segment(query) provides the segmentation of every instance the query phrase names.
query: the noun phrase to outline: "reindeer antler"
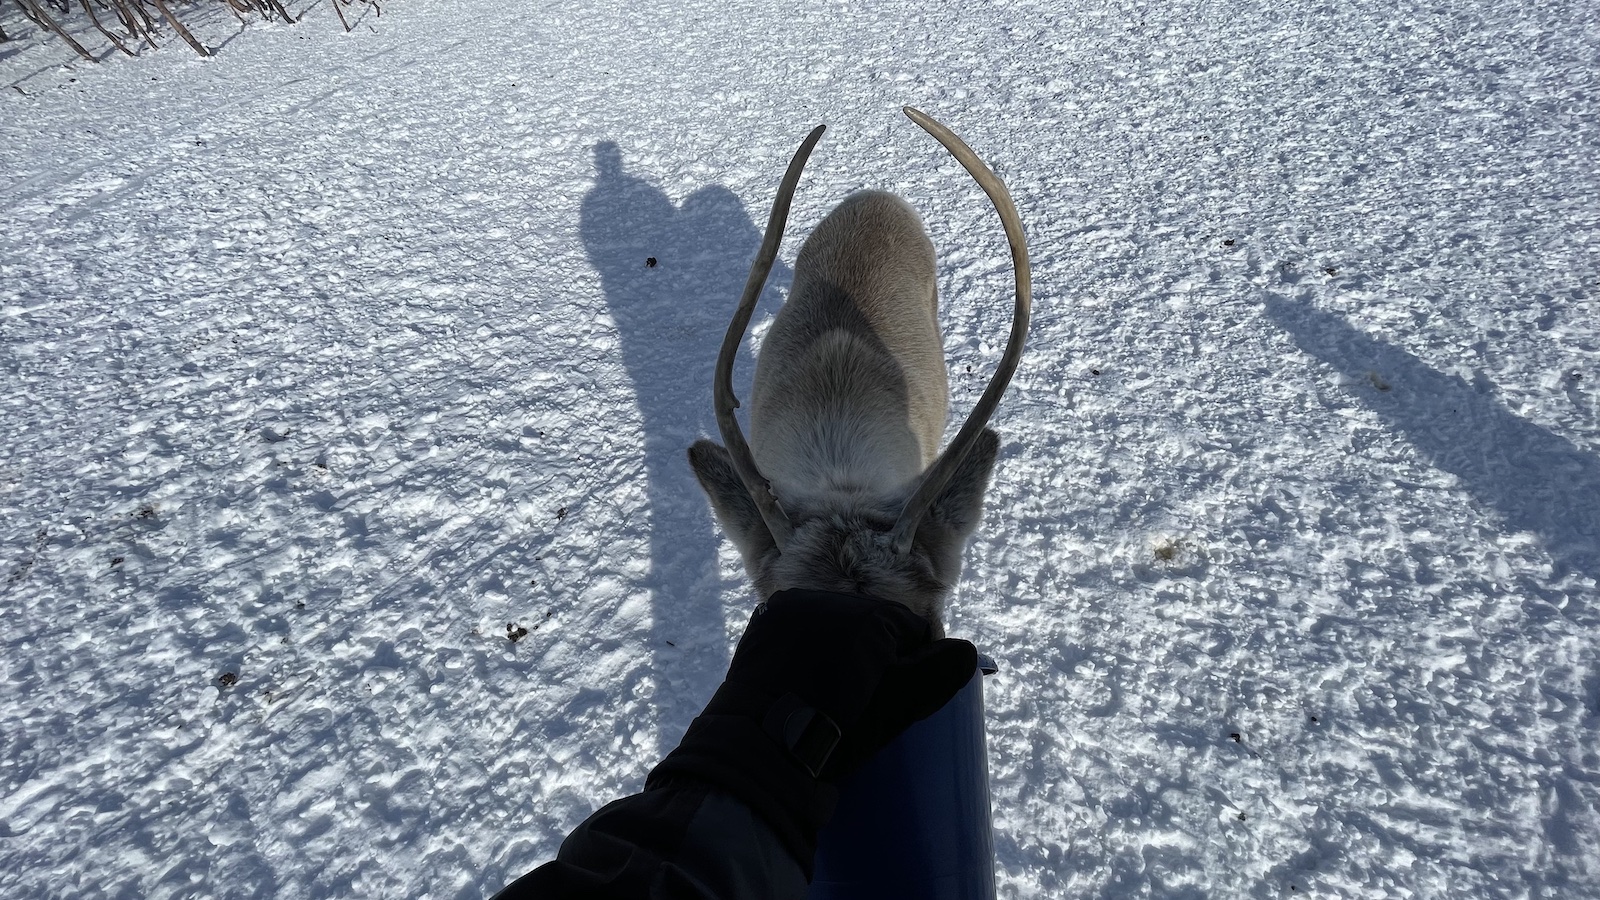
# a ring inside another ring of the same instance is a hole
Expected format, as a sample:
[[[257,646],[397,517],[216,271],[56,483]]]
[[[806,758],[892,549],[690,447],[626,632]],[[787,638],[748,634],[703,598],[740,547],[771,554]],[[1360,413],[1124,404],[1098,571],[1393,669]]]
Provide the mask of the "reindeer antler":
[[[1007,346],[995,373],[977,404],[956,436],[930,467],[902,510],[891,533],[891,545],[896,553],[903,554],[910,550],[919,524],[975,443],[1007,388],[1021,357],[1031,313],[1031,275],[1024,233],[1016,207],[1005,185],[967,144],[942,124],[917,109],[903,106],[903,112],[944,146],[978,183],[999,213],[1011,252],[1015,277],[1015,305],[1012,327]]]
[[[732,387],[732,368],[740,344],[779,249],[793,195],[805,163],[825,130],[825,125],[818,125],[804,140],[792,158],[775,198],[763,240],[753,264],[738,306],[724,338],[717,362],[714,384],[714,405],[719,428],[734,468],[758,509],[781,554],[792,533],[792,526],[769,482],[759,471],[734,412],[739,404]]]

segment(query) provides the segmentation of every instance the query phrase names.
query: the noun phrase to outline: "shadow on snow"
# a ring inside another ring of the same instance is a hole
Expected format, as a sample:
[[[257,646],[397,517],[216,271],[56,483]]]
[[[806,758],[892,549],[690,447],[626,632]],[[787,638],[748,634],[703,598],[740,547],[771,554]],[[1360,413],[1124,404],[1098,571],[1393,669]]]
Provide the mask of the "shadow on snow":
[[[729,659],[721,600],[717,535],[708,503],[687,463],[686,450],[697,437],[717,434],[711,392],[716,356],[762,237],[737,197],[723,185],[703,186],[676,207],[660,188],[624,172],[622,153],[616,143],[602,142],[593,147],[597,180],[580,207],[580,231],[591,264],[599,274],[607,303],[618,330],[623,363],[633,384],[642,423],[649,518],[650,573],[644,586],[651,593],[652,651],[659,656],[671,645],[684,655],[681,662],[657,667],[667,681],[679,681],[671,669],[680,669],[690,695],[683,702],[703,703],[721,679]],[[674,741],[697,707],[662,711],[662,741]],[[789,283],[788,268],[775,265],[763,303],[775,303],[775,288]],[[735,385],[748,385],[753,364],[743,350],[735,366]]]
[[[1276,296],[1266,298],[1265,314],[1290,335],[1299,347],[1353,380],[1349,392],[1403,436],[1429,464],[1455,475],[1470,495],[1502,516],[1508,530],[1535,533],[1552,560],[1555,579],[1574,574],[1600,580],[1600,460],[1566,439],[1515,415],[1497,398],[1495,386],[1481,375],[1470,382],[1432,369],[1413,355],[1357,329],[1338,316]],[[1563,607],[1564,614],[1578,621],[1590,622],[1594,609],[1572,606],[1570,594],[1546,591],[1530,584],[1524,587]]]

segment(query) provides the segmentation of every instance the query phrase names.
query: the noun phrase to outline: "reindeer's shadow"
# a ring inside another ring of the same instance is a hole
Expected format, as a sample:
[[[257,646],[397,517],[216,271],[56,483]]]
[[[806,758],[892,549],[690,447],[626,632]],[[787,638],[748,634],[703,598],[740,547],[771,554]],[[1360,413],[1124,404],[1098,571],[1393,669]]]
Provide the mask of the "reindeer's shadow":
[[[1551,557],[1556,577],[1572,573],[1600,579],[1600,461],[1570,441],[1512,413],[1496,398],[1494,386],[1481,377],[1471,382],[1436,371],[1407,352],[1356,329],[1338,316],[1277,297],[1267,298],[1266,316],[1286,331],[1299,347],[1346,375],[1354,386],[1350,392],[1401,433],[1430,464],[1456,475],[1465,489],[1504,518],[1507,528],[1537,534]],[[1565,603],[1564,614],[1591,623],[1599,612],[1591,605]]]
[[[642,424],[650,522],[650,572],[645,587],[652,597],[653,653],[674,652],[674,660],[660,665],[664,683],[682,686],[683,698],[662,697],[663,702],[688,704],[685,709],[661,709],[663,734],[682,729],[720,680],[728,661],[718,562],[718,538],[707,501],[687,464],[686,450],[697,437],[717,434],[711,392],[716,357],[762,237],[739,200],[728,188],[716,184],[699,189],[677,206],[656,186],[624,172],[621,149],[610,141],[595,145],[596,181],[581,205],[580,230],[591,265],[598,273],[620,337],[622,360],[634,386]],[[778,290],[791,280],[788,268],[775,265],[762,305],[775,312]],[[752,362],[743,351],[735,367],[736,392],[750,381]]]

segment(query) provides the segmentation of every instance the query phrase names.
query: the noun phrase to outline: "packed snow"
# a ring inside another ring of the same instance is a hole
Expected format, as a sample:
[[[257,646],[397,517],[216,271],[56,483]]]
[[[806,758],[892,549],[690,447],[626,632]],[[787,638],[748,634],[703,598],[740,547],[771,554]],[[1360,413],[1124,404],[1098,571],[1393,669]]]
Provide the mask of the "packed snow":
[[[995,366],[1009,321],[1010,270],[996,216],[967,176],[898,109],[918,105],[958,131],[1010,183],[1031,239],[1037,299],[1029,351],[995,421],[1004,443],[987,510],[946,624],[1000,662],[986,695],[999,891],[1003,897],[1600,897],[1600,21],[1585,4],[1543,0],[1182,3],[696,0],[651,4],[396,0],[343,31],[325,4],[293,26],[190,17],[214,59],[176,43],[92,66],[3,5],[0,69],[0,898],[481,898],[552,856],[566,832],[604,802],[636,789],[716,686],[755,598],[684,461],[689,442],[712,433],[711,368],[784,164],[813,124],[830,125],[800,185],[783,259],[836,201],[859,187],[894,189],[922,212],[937,247],[955,429]],[[779,269],[735,377],[741,387],[790,276]]]

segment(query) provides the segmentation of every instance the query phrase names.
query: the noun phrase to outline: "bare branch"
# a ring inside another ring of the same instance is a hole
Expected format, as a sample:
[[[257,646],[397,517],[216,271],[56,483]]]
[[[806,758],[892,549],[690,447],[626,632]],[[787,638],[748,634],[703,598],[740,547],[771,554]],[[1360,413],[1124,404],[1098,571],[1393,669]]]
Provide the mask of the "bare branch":
[[[65,41],[84,59],[91,62],[98,62],[96,58],[72,37],[34,0],[17,0],[26,15],[53,32]]]
[[[141,23],[141,28],[146,39],[150,39],[156,27],[156,23],[144,5],[143,0],[131,0],[131,9],[136,15],[137,21]]]
[[[122,0],[108,0],[110,8],[117,16],[127,36],[136,39],[140,36],[134,18]]]
[[[211,55],[210,51],[196,39],[189,31],[170,11],[163,0],[151,0],[167,21],[191,47],[202,57],[207,57]]]
[[[138,0],[112,0],[131,37],[142,38],[154,49],[160,49],[154,37],[155,23]]]
[[[265,6],[275,10],[287,24],[295,24],[296,21],[282,4],[279,0],[263,0]]]
[[[109,31],[102,25],[89,0],[80,0],[82,7],[90,18],[95,28],[113,44],[121,52],[130,57],[136,55],[120,41],[118,37]]]

